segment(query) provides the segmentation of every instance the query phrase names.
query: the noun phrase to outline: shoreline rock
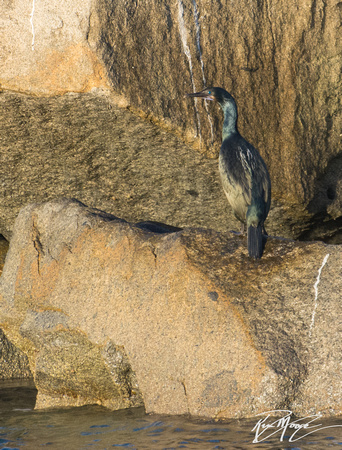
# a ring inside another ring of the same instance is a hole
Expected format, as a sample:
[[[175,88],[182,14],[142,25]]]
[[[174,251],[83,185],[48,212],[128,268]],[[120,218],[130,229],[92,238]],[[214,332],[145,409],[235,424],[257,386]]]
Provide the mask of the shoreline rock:
[[[61,199],[51,202],[25,206],[18,216],[0,284],[0,324],[11,341],[27,355],[38,391],[37,407],[97,403],[117,408],[144,404],[147,412],[190,415],[216,418],[249,417],[268,410],[289,408],[299,416],[320,412],[326,415],[342,414],[342,389],[339,367],[341,363],[341,342],[337,332],[341,317],[340,299],[342,247],[316,243],[302,243],[269,238],[263,258],[258,262],[249,260],[244,237],[202,229],[190,229],[160,234],[147,231],[108,214],[89,208],[74,200]]]

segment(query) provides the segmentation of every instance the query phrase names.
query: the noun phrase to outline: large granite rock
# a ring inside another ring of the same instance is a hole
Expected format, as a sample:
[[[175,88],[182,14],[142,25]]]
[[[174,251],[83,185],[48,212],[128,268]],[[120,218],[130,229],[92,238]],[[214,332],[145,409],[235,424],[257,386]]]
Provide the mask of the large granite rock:
[[[67,92],[89,92],[92,88],[109,87],[116,95],[114,102],[127,105],[131,110],[180,136],[209,157],[216,157],[219,151],[221,112],[217,105],[207,105],[184,98],[185,93],[213,83],[227,88],[236,98],[240,113],[239,124],[242,134],[258,148],[268,164],[272,178],[274,206],[281,207],[274,217],[277,234],[308,239],[319,238],[341,240],[342,209],[341,106],[339,100],[341,89],[341,75],[340,4],[337,0],[328,2],[307,1],[299,7],[276,0],[269,2],[220,2],[205,0],[152,1],[145,5],[135,1],[89,0],[85,2],[14,1],[5,2],[0,39],[2,46],[0,72],[0,83],[3,89],[37,95],[51,96]],[[100,135],[108,133],[108,127],[101,128],[103,122],[75,103],[66,100],[61,114],[55,114],[61,104],[57,99],[31,99],[38,106],[33,108],[19,95],[2,96],[3,114],[1,118],[1,152],[7,159],[8,129],[15,136],[21,133],[21,140],[12,142],[11,149],[17,156],[14,163],[24,168],[28,183],[34,178],[34,165],[25,164],[26,150],[35,145],[34,158],[46,157],[51,175],[49,185],[43,177],[35,202],[58,185],[64,196],[73,196],[89,177],[93,183],[108,166],[112,173],[118,169],[107,157],[108,147],[103,147]],[[7,189],[2,190],[1,215],[6,217],[5,234],[13,224],[10,191],[21,192],[24,178],[18,176]],[[63,165],[65,150],[78,152],[77,168],[86,178],[73,178],[61,184],[56,172],[68,173],[69,168]],[[177,214],[188,208],[188,193],[180,198],[178,212],[173,215],[175,225],[197,226],[199,222],[185,221]],[[94,185],[91,195],[100,201],[86,202],[102,209],[106,199],[98,192],[108,187],[108,178]],[[160,155],[168,154],[168,147],[152,133],[145,142],[147,148],[160,144]],[[168,216],[166,202],[161,202],[151,217],[164,222]],[[88,163],[89,155],[101,154],[94,168]],[[98,113],[100,117],[108,102],[99,100]],[[112,196],[123,204],[127,191],[123,196],[111,191]],[[139,153],[141,146],[138,142],[130,142],[133,151]],[[120,146],[117,132],[107,139]],[[20,206],[26,204],[28,195],[25,188]],[[188,191],[198,192],[191,179]],[[143,166],[146,180],[150,177],[147,166]],[[201,182],[211,183],[204,172]],[[190,150],[190,157],[198,161],[198,156]],[[134,138],[134,127],[126,131]],[[42,144],[35,142],[35,135],[39,135]],[[174,141],[174,136],[169,135],[166,140]],[[154,185],[160,181],[156,174]]]
[[[243,417],[278,408],[287,408],[300,415],[316,412],[339,415],[342,411],[341,342],[338,331],[341,321],[340,293],[342,289],[342,247],[315,243],[297,243],[293,241],[269,238],[262,260],[256,261],[248,259],[245,237],[203,229],[184,229],[172,233],[165,227],[148,223],[134,225],[71,200],[29,205],[22,209],[17,219],[0,284],[0,323],[13,343],[27,354],[38,391],[37,408],[58,405],[78,405],[91,402],[117,408],[144,404],[148,412],[214,417]],[[151,232],[152,227],[161,233]]]

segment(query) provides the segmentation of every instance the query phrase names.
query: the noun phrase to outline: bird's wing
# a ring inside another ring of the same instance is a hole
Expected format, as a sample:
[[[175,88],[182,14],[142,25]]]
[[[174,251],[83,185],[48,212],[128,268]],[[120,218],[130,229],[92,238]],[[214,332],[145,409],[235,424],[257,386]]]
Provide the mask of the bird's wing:
[[[248,167],[248,160],[244,157],[242,149],[237,145],[236,141],[230,140],[223,143],[220,155],[220,170],[223,187],[229,202],[235,214],[241,221],[245,220],[247,209],[251,201],[251,178]]]
[[[239,155],[241,162],[245,170],[246,177],[245,186],[249,189],[248,196],[249,202],[252,195],[264,200],[267,211],[269,211],[271,195],[269,175],[265,164],[258,151],[253,146],[243,139],[238,147],[239,151]]]
[[[248,207],[253,203],[258,203],[265,216],[268,213],[270,200],[270,182],[266,166],[257,150],[243,138],[236,135],[222,143],[220,155],[220,169],[223,187],[230,203],[236,215],[241,221],[245,220]]]
[[[240,181],[242,188],[242,194],[249,205],[251,200],[252,184],[256,167],[255,162],[255,157],[248,145],[244,145],[244,143],[242,143],[237,146],[237,152],[238,158],[243,169],[240,176]]]

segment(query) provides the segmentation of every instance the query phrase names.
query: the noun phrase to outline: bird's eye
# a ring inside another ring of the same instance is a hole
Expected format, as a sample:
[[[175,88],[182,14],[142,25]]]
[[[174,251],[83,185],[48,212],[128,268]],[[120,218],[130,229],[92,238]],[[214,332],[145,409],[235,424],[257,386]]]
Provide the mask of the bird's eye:
[[[208,91],[209,96],[211,93],[211,91]]]

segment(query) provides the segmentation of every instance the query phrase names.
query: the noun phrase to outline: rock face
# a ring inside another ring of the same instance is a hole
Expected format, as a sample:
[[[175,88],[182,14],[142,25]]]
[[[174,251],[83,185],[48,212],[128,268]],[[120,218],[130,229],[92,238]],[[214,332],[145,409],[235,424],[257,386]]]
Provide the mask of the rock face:
[[[13,345],[6,337],[2,330],[0,328],[0,380],[6,379],[29,378],[32,376],[29,368],[28,360],[25,354]],[[2,273],[3,267],[8,249],[8,243],[5,239],[0,239],[0,274]]]
[[[76,2],[68,0],[61,2],[26,0],[15,1],[4,2],[2,24],[0,34],[1,50],[1,65],[0,84],[7,89],[20,92],[26,92],[35,95],[54,95],[72,91],[85,92],[93,88],[106,85],[106,78],[103,66],[90,48],[87,40],[91,10],[92,1],[88,0]]]
[[[275,198],[295,206],[299,216],[300,205],[308,206],[311,215],[328,209],[334,219],[342,215],[341,197],[336,201],[337,193],[340,189],[341,177],[334,173],[335,166],[342,168],[340,139],[341,107],[338,96],[342,86],[340,53],[341,49],[340,22],[341,7],[339,2],[319,3],[308,0],[300,9],[294,4],[285,8],[281,1],[263,2],[217,2],[208,0],[165,2],[153,2],[149,8],[141,8],[134,1],[129,8],[124,1],[112,2],[108,0],[101,0],[98,4],[99,27],[104,31],[96,42],[112,85],[121,92],[135,105],[169,121],[185,130],[194,129],[201,140],[202,151],[216,156],[219,150],[221,113],[216,105],[205,106],[200,102],[191,102],[183,96],[184,92],[199,90],[207,84],[225,87],[236,98],[240,115],[240,127],[244,136],[258,147],[268,163],[272,177]],[[149,73],[149,82],[145,83],[145,73]]]
[[[115,105],[113,99],[106,94],[72,94],[49,99],[2,93],[0,97],[0,105],[2,147],[0,155],[0,169],[4,200],[0,207],[0,230],[9,240],[15,219],[22,205],[38,201],[45,201],[64,196],[73,197],[87,204],[126,218],[131,221],[154,220],[181,227],[190,224],[226,230],[230,223],[232,228],[238,228],[225,198],[219,179],[217,161],[207,159],[187,146],[177,137]]]
[[[27,354],[38,391],[37,407],[99,403],[115,409],[144,403],[147,412],[228,418],[249,416],[272,409],[288,408],[300,415],[316,412],[339,415],[342,411],[341,344],[339,333],[341,321],[340,293],[342,289],[341,247],[316,243],[306,244],[269,238],[262,260],[255,262],[248,258],[244,237],[201,229],[186,229],[175,232],[155,233],[148,230],[149,224],[134,225],[71,200],[60,200],[23,208],[18,216],[0,284],[0,324],[13,343]]]
[[[338,96],[341,91],[340,26],[341,3],[333,0],[329,2],[306,1],[298,10],[297,4],[285,5],[279,0],[268,2],[219,2],[208,0],[151,1],[147,6],[135,1],[89,0],[85,2],[37,2],[30,0],[5,2],[0,39],[2,45],[0,75],[2,89],[41,96],[52,96],[70,92],[88,92],[95,88],[106,87],[117,94],[115,102],[128,105],[130,109],[180,135],[208,157],[216,157],[219,151],[221,112],[217,105],[207,105],[184,98],[184,93],[200,89],[206,84],[222,85],[235,96],[239,109],[239,126],[243,135],[259,149],[269,168],[273,185],[273,205],[279,208],[274,214],[275,227],[281,236],[333,239],[341,243],[342,203],[342,163],[340,139],[341,107]],[[26,156],[19,146],[30,147],[35,135],[41,135],[46,148],[37,147],[37,153],[61,155],[68,140],[69,150],[80,153],[77,168],[95,178],[97,170],[105,170],[107,149],[98,144],[99,134],[107,134],[107,127],[100,129],[101,121],[78,108],[79,102],[65,101],[63,118],[55,113],[61,103],[57,100],[33,98],[24,103],[21,95],[2,96],[3,116],[1,120],[1,154],[8,145],[8,129],[22,135],[22,140],[11,145],[23,166]],[[73,196],[75,179],[60,185],[56,171],[62,170],[64,156],[58,156],[57,166],[53,157],[49,160],[50,186],[58,185],[64,196]],[[3,194],[1,215],[6,217],[5,234],[14,224],[9,212],[10,195]],[[91,155],[102,149],[102,160],[95,168],[88,165],[88,153],[82,146],[84,138]],[[174,225],[197,226],[197,222],[185,221],[174,213]],[[152,133],[144,144],[153,147],[159,140]],[[99,116],[107,103],[100,95],[98,102]],[[164,221],[167,213],[163,203],[157,220]],[[25,170],[29,178],[33,178],[34,166],[27,164]],[[102,209],[106,198],[97,194],[100,199],[93,205]],[[186,192],[178,211],[186,209],[188,197]],[[160,154],[169,153],[164,141],[160,141]],[[49,189],[42,183],[41,193],[31,200],[40,201],[43,192]],[[60,125],[63,131],[55,141],[53,131]],[[141,143],[129,143],[135,153],[140,151]],[[19,192],[20,181],[14,183],[7,189]],[[79,117],[76,129],[71,131],[72,122],[69,118]],[[33,118],[30,102],[38,105]],[[100,184],[92,192],[93,198],[104,184]],[[25,191],[20,206],[26,205],[27,195]],[[125,197],[115,193],[120,202],[125,203]],[[209,184],[204,171],[202,182]],[[133,137],[134,127],[126,131]],[[156,186],[160,180],[157,175],[153,181]],[[199,156],[189,149],[194,160]],[[118,170],[113,162],[111,171]],[[172,134],[167,139],[175,140]],[[190,191],[198,192],[195,186]]]
[[[0,328],[0,380],[31,378],[32,376],[29,366],[28,360],[25,354],[13,345],[6,337],[2,330]]]

